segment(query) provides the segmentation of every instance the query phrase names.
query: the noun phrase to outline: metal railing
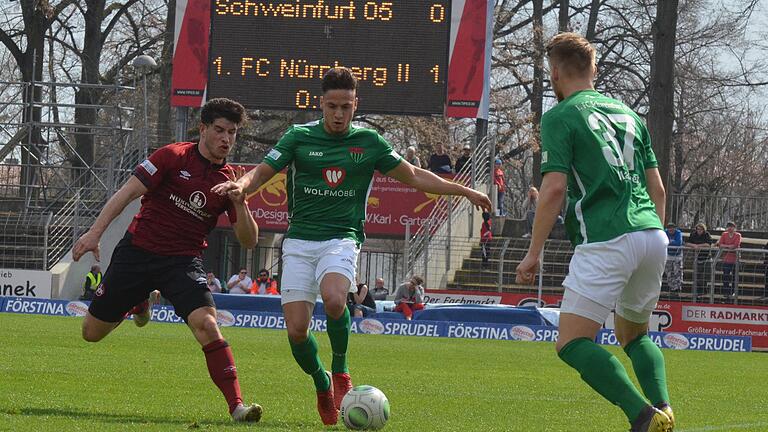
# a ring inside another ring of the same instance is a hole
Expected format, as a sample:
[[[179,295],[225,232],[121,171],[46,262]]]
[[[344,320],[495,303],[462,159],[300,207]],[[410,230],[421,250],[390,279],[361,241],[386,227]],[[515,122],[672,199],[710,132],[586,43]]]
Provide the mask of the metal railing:
[[[394,287],[400,283],[399,275],[402,275],[403,254],[399,252],[386,252],[362,249],[358,257],[357,266],[357,281],[373,286],[376,278],[383,278],[387,287]],[[255,275],[263,268],[267,269],[273,277],[279,278],[282,272],[281,263],[281,248],[274,246],[257,246],[253,251],[250,262],[246,267],[251,275]],[[235,263],[218,263],[224,265],[224,275],[233,275],[241,266]],[[214,268],[221,268],[217,264]]]
[[[709,227],[713,229],[725,227],[727,221],[734,221],[741,229],[750,230],[764,230],[768,225],[768,196],[739,196],[717,195],[685,194],[672,194],[668,219],[676,222],[678,226],[693,226],[697,223],[703,222]]]
[[[540,269],[535,286],[515,284],[516,268],[526,254],[530,239],[518,238],[495,238],[487,246],[486,261],[479,241],[462,237],[455,237],[451,239],[432,239],[441,242],[451,242],[453,249],[469,249],[470,253],[448,273],[447,282],[441,285],[426,285],[432,289],[449,289],[469,291],[525,293],[530,294],[563,294],[562,283],[568,272],[569,263],[574,251],[570,243],[563,240],[547,240],[543,251]],[[663,276],[661,299],[709,303],[753,304],[768,305],[766,285],[766,272],[768,268],[768,249],[762,249],[750,243],[750,247],[733,250],[736,260],[732,275],[724,272],[724,257],[729,251],[717,248],[705,249],[695,249],[688,247],[670,247],[670,250],[680,250],[680,291],[670,290],[675,284],[670,279],[674,273],[672,268],[667,268]],[[445,272],[444,263],[431,260],[426,273]],[[667,266],[673,265],[673,258],[668,260]],[[734,287],[732,296],[729,287]]]
[[[470,254],[471,248],[462,247],[466,240],[478,238],[480,229],[479,216],[469,201],[460,197],[444,196],[438,199],[426,222],[411,235],[411,226],[407,226],[404,251],[404,266],[401,280],[405,280],[409,275],[420,274],[429,286],[434,286],[444,284],[449,271],[461,262],[464,256]],[[469,161],[453,180],[478,190],[488,190],[491,183],[491,172],[493,149],[493,142],[487,137],[475,146]],[[440,268],[434,271],[431,270],[431,262],[439,263]],[[452,239],[461,239],[454,243]]]
[[[4,210],[0,216],[0,235],[4,244],[12,244],[17,252],[10,254],[7,249],[0,256],[0,267],[50,269],[71,247],[73,241],[93,220],[106,201],[125,180],[140,160],[145,143],[132,137],[136,124],[141,125],[141,119],[136,117],[133,108],[124,105],[132,100],[134,87],[70,83],[0,81],[0,100],[8,101],[0,104],[0,198]],[[71,103],[78,90],[101,94],[104,103],[96,104]],[[76,119],[76,111],[89,113],[94,120],[88,124]],[[34,92],[40,95],[37,101],[29,101],[17,96]]]

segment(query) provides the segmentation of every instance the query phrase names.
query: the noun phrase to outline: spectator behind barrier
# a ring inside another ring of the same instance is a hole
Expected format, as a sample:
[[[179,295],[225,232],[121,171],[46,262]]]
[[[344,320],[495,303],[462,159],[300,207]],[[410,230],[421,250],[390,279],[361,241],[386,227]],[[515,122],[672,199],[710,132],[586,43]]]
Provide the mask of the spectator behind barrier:
[[[735,297],[734,276],[735,269],[738,264],[738,259],[735,250],[739,248],[741,243],[741,234],[736,231],[736,224],[730,220],[726,225],[726,230],[721,236],[716,245],[717,247],[726,250],[722,259],[723,265],[723,279],[722,294],[732,298]]]
[[[78,299],[91,301],[95,295],[96,290],[98,289],[101,284],[102,279],[102,275],[99,264],[94,264],[86,275],[83,288],[83,294]]]
[[[406,150],[405,160],[412,165],[416,167],[421,168],[421,163],[419,158],[416,154],[416,148],[413,146],[409,146]]]
[[[248,270],[245,268],[241,268],[238,273],[232,276],[229,280],[227,284],[228,289],[230,294],[246,294],[250,293],[252,282],[251,278],[248,275]]]
[[[396,305],[394,311],[403,313],[403,314],[407,320],[411,320],[413,316],[414,311],[424,309],[423,299],[424,291],[422,284],[423,284],[423,279],[419,276],[414,275],[409,281],[399,286],[394,296]]]
[[[677,228],[675,224],[670,222],[666,226],[665,232],[669,241],[669,246],[667,249],[667,257],[664,272],[667,278],[667,283],[670,289],[671,293],[678,295],[681,290],[683,279],[683,256],[681,246],[683,245],[682,232]]]
[[[698,223],[694,228],[689,236],[685,246],[694,249],[694,262],[695,266],[694,277],[694,292],[701,294],[705,293],[706,282],[709,278],[710,270],[709,262],[710,258],[710,252],[713,241],[707,230],[706,225],[702,223]]]
[[[347,296],[347,306],[354,317],[366,317],[376,313],[376,304],[367,285],[363,283],[357,283],[357,292],[349,292]]]
[[[431,155],[429,163],[429,170],[437,174],[449,174],[453,172],[452,167],[452,163],[449,155],[445,153],[444,148],[442,144],[437,144],[435,147],[435,153]]]
[[[372,296],[374,300],[386,300],[386,298],[389,294],[389,290],[384,287],[384,279],[379,277],[375,279],[375,285],[372,291]]]
[[[208,270],[206,274],[206,284],[208,289],[213,293],[222,293],[222,287],[220,282],[215,276],[212,270]]]
[[[269,271],[266,269],[261,269],[258,274],[257,279],[253,281],[253,283],[251,286],[250,293],[253,294],[279,295],[277,284],[276,280],[270,277]]]

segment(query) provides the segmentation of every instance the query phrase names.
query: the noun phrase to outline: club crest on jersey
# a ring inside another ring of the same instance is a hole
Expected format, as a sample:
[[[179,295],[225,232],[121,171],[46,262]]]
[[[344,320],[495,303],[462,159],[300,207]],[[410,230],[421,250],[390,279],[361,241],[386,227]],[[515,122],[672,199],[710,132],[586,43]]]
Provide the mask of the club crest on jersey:
[[[200,191],[194,191],[190,196],[189,201],[191,205],[195,208],[199,209],[204,207],[206,203],[207,199],[205,194]]]
[[[350,157],[355,163],[359,163],[363,160],[364,152],[363,148],[359,147],[350,147],[349,150]]]
[[[331,167],[329,168],[324,168],[322,171],[323,178],[326,183],[329,187],[334,188],[338,187],[343,181],[345,177],[346,172],[343,168],[335,167]]]

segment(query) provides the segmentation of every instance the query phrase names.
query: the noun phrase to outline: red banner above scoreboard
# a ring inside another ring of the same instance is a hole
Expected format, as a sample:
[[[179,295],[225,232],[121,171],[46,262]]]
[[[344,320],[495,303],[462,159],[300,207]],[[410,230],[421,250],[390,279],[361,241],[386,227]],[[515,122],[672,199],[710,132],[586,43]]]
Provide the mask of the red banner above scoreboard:
[[[424,223],[440,197],[438,195],[421,192],[392,178],[376,173],[372,190],[368,198],[367,217],[365,228],[366,236],[401,237],[405,235],[406,225],[410,224],[412,233]],[[285,170],[275,175],[270,181],[248,197],[249,206],[253,215],[261,230],[276,232],[285,232],[288,227],[288,218],[286,176]],[[218,226],[225,227],[230,225],[225,215],[219,218]],[[247,172],[254,166],[245,166]]]

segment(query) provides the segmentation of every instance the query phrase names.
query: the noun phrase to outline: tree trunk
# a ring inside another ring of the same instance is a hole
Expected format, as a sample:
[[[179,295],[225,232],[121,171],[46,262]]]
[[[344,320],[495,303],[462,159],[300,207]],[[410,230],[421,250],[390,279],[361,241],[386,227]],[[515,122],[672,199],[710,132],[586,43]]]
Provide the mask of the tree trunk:
[[[103,48],[101,27],[104,20],[105,6],[105,0],[86,0],[87,9],[84,14],[85,27],[84,31],[83,48],[81,58],[82,67],[81,74],[81,83],[88,84],[100,84],[100,72],[99,68]],[[88,167],[92,167],[95,159],[95,148],[94,135],[85,129],[81,129],[75,137],[75,154],[72,161],[74,179],[78,187],[87,187],[90,183],[92,174],[88,171]],[[81,126],[90,125],[96,125],[98,112],[95,108],[79,107],[75,109],[75,123]],[[100,103],[101,96],[97,90],[92,88],[80,88],[76,91],[75,98],[76,104],[96,105]]]
[[[585,37],[588,41],[592,42],[594,40],[596,33],[596,29],[598,14],[600,6],[600,0],[592,0],[590,10]]]
[[[174,140],[172,129],[173,120],[171,102],[171,87],[172,65],[174,45],[174,36],[176,0],[169,0],[166,22],[167,26],[164,37],[161,57],[160,62],[160,92],[158,100],[158,109],[157,142],[149,145],[154,148],[167,144]]]
[[[533,79],[531,101],[532,122],[534,129],[533,138],[535,141],[534,146],[533,163],[532,182],[536,187],[540,186],[542,178],[541,172],[541,161],[540,138],[539,133],[543,107],[543,86],[544,64],[543,18],[543,0],[533,0],[533,36],[534,58]]]
[[[674,68],[676,29],[678,10],[678,0],[666,0],[658,3],[656,20],[652,27],[654,52],[651,61],[651,80],[649,100],[648,125],[653,147],[659,163],[659,171],[664,184],[670,186],[670,151],[672,143],[672,134],[674,118]],[[671,202],[672,191],[668,189],[666,202],[668,207]]]
[[[565,32],[569,31],[569,0],[560,0],[559,12],[558,21],[558,32]]]

